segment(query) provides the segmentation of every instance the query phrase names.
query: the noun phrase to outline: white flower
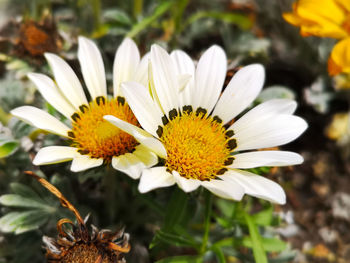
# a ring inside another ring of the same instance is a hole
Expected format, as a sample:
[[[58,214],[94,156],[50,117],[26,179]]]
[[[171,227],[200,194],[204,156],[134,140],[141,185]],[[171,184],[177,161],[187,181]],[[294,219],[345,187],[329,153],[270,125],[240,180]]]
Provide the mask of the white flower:
[[[55,78],[55,82],[50,78],[42,74],[31,73],[27,76],[33,81],[44,98],[63,115],[68,119],[68,126],[43,110],[30,106],[23,106],[10,111],[13,115],[36,127],[69,139],[71,146],[50,146],[40,149],[32,163],[36,165],[43,165],[73,160],[70,170],[77,172],[111,162],[114,168],[124,172],[133,178],[138,178],[144,168],[154,166],[158,160],[157,156],[135,140],[132,136],[122,131],[103,119],[105,114],[112,114],[125,121],[138,126],[138,122],[125,100],[120,89],[121,82],[131,80],[145,84],[149,83],[147,79],[148,55],[141,60],[137,45],[130,39],[125,39],[119,47],[116,53],[113,69],[113,94],[113,98],[108,98],[104,65],[101,54],[94,42],[83,37],[79,37],[79,43],[78,56],[86,86],[90,94],[91,101],[87,100],[80,82],[70,66],[62,59],[56,55],[48,53],[44,54],[52,69]]]
[[[296,153],[284,151],[247,151],[249,150],[273,147],[285,144],[297,138],[307,127],[307,123],[299,117],[293,115],[296,108],[296,101],[284,99],[276,99],[268,101],[257,106],[238,118],[239,114],[251,104],[262,89],[265,74],[262,66],[257,64],[246,66],[237,72],[221,95],[226,73],[226,55],[220,47],[212,46],[201,57],[196,68],[190,58],[183,51],[173,51],[169,57],[167,52],[155,44],[151,49],[149,74],[149,90],[137,82],[129,82],[122,84],[122,89],[131,108],[144,130],[113,116],[105,116],[104,118],[126,132],[132,135],[142,144],[153,151],[164,160],[163,166],[143,169],[139,187],[140,192],[146,192],[156,188],[170,186],[176,184],[187,193],[201,186],[221,197],[229,199],[240,200],[244,194],[247,194],[281,204],[286,203],[284,190],[276,183],[263,177],[241,169],[263,166],[279,166],[299,164],[303,162],[303,158]]]

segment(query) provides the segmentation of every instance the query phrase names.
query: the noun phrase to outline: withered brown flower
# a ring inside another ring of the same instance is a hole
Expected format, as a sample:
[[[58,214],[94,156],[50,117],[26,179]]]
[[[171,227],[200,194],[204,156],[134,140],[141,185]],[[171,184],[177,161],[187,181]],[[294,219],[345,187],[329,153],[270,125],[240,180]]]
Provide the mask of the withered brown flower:
[[[88,216],[83,220],[80,214],[77,210],[62,194],[59,190],[47,181],[30,171],[25,172],[32,176],[37,180],[52,193],[59,198],[62,206],[67,208],[74,213],[78,223],[75,224],[70,220],[66,218],[62,219],[57,222],[58,238],[53,238],[44,236],[43,241],[45,245],[47,262],[64,263],[125,263],[124,254],[130,252],[130,246],[128,242],[129,237],[128,233],[124,233],[124,229],[114,232],[107,230],[98,230],[98,228],[91,224],[92,231],[90,233],[86,225],[86,223]],[[65,227],[63,227],[67,224],[71,226],[71,230]]]

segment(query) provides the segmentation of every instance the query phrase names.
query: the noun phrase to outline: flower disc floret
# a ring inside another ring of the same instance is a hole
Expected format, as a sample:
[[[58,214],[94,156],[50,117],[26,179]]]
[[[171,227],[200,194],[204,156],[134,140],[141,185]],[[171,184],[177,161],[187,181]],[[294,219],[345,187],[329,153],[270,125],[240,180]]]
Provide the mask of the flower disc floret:
[[[169,115],[169,120],[163,117],[164,127],[159,126],[157,132],[167,152],[167,157],[165,163],[168,170],[172,171],[176,171],[182,176],[188,179],[195,179],[203,181],[214,179],[217,175],[222,174],[227,170],[225,166],[233,162],[233,158],[230,154],[235,145],[235,140],[229,137],[233,135],[232,131],[228,132],[223,126],[219,118],[208,116],[205,109],[199,108],[194,112],[191,109],[189,105],[186,110],[178,114],[176,110],[172,110]]]
[[[122,131],[118,128],[103,119],[103,115],[110,114],[115,116],[134,125],[139,125],[134,115],[128,105],[122,97],[109,100],[103,97],[97,97],[94,101],[90,102],[88,106],[84,105],[80,107],[80,112],[74,113],[72,117],[73,121],[72,125],[72,129],[68,134],[72,141],[72,146],[77,147],[79,152],[82,154],[88,155],[93,158],[102,158],[107,162],[111,161],[112,157],[121,155],[128,153],[133,152],[138,143],[132,136]]]

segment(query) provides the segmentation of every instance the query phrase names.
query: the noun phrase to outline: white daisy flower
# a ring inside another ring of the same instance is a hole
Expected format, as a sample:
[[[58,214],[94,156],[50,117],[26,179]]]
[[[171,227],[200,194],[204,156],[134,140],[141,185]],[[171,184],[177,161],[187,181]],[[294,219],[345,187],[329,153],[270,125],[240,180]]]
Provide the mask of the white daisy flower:
[[[241,169],[263,166],[279,166],[299,164],[303,162],[303,158],[298,154],[286,151],[249,151],[249,150],[273,147],[285,144],[297,138],[307,127],[307,123],[301,118],[293,115],[296,108],[296,101],[284,99],[274,99],[258,105],[239,118],[236,117],[252,103],[262,89],[265,74],[263,66],[256,64],[246,66],[236,73],[221,95],[226,73],[227,60],[224,52],[219,46],[212,46],[203,54],[195,68],[191,59],[183,51],[175,51],[170,55],[157,45],[151,47],[149,75],[149,91],[139,83],[129,82],[123,84],[122,89],[129,104],[143,129],[126,122],[114,116],[105,116],[104,118],[131,135],[144,146],[152,150],[164,160],[163,165],[144,169],[140,180],[139,189],[142,193],[158,188],[176,184],[187,193],[202,186],[218,196],[239,201],[245,193],[257,197],[281,204],[285,203],[286,197],[282,188],[276,183],[263,177]],[[184,74],[193,75],[184,82]]]
[[[137,45],[130,39],[125,39],[116,52],[113,69],[113,98],[108,98],[104,65],[101,55],[96,45],[90,40],[83,37],[79,37],[78,57],[87,89],[90,93],[91,101],[88,101],[84,93],[83,88],[77,77],[71,68],[65,61],[55,54],[46,53],[45,56],[52,69],[55,81],[43,74],[33,73],[27,75],[33,81],[44,98],[54,107],[69,120],[68,126],[43,110],[30,106],[23,106],[10,111],[13,115],[36,127],[69,139],[71,146],[50,146],[40,149],[32,162],[36,165],[43,165],[68,161],[72,160],[71,170],[75,172],[81,171],[107,163],[111,163],[114,168],[123,172],[134,178],[138,178],[144,168],[154,166],[158,161],[158,157],[146,147],[141,144],[128,134],[122,131],[103,119],[104,115],[112,114],[126,122],[138,126],[138,122],[125,100],[120,89],[121,82],[133,80],[140,83],[147,84],[148,80],[147,68],[148,64],[148,54],[141,60]]]

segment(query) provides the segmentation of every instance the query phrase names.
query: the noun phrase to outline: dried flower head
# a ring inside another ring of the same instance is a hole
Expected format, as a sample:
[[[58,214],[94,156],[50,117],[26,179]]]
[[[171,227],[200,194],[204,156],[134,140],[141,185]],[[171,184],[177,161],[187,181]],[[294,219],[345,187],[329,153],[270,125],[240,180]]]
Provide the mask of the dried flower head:
[[[44,235],[43,240],[46,250],[46,257],[48,262],[69,263],[115,263],[126,262],[123,254],[130,252],[130,246],[128,242],[129,236],[128,234],[124,233],[124,229],[114,232],[107,230],[98,230],[96,226],[91,225],[92,230],[91,234],[86,226],[87,216],[84,221],[80,214],[77,210],[62,194],[57,188],[44,179],[34,174],[33,172],[27,171],[26,173],[32,176],[37,180],[52,193],[59,198],[62,206],[67,208],[74,213],[78,223],[75,224],[70,220],[66,218],[62,219],[57,222],[58,237],[55,239]],[[71,226],[71,230],[65,227],[67,224]]]

